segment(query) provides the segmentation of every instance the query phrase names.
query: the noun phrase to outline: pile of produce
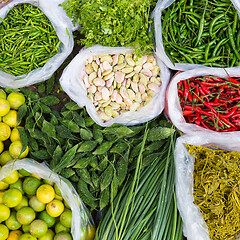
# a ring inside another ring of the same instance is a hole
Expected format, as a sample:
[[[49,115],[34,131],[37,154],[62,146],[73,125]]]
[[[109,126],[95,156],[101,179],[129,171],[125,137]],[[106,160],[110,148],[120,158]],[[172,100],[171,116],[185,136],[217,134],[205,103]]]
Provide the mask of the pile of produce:
[[[1,19],[0,28],[0,70],[16,76],[26,74],[33,70],[41,67],[53,56],[58,53],[60,42],[51,23],[42,11],[38,8],[30,4],[20,4],[11,9],[5,18]]]
[[[19,124],[21,123],[18,118],[18,110],[25,102],[25,98],[23,94],[19,92],[13,92],[8,95],[6,93],[3,89],[0,89],[0,164],[3,165],[7,162],[16,159],[25,158],[28,154],[29,150],[27,145],[23,145],[20,136],[20,132],[24,131],[23,127],[20,127]]]
[[[71,234],[72,212],[70,208],[61,196],[61,193],[55,184],[46,180],[34,176],[22,169],[18,171],[16,170],[12,172],[9,176],[0,181],[0,223],[0,239],[15,239],[24,240],[28,239],[35,240],[40,239],[38,240],[52,239],[56,240],[65,239],[71,240],[72,238]]]
[[[96,124],[87,114],[85,108],[79,108],[76,103],[70,101],[58,112],[50,109],[59,103],[59,99],[52,95],[46,96],[41,98],[38,94],[26,89],[20,89],[25,93],[27,99],[26,104],[23,105],[18,115],[26,118],[25,129],[21,137],[26,139],[30,149],[29,156],[38,161],[44,161],[48,162],[55,172],[59,173],[73,183],[84,203],[92,209],[102,209],[109,204],[110,200],[114,198],[128,174],[128,171],[135,168],[136,162],[141,146],[146,124],[130,127],[123,125],[116,124],[106,128],[103,128]],[[142,167],[146,167],[150,164],[159,156],[162,146],[166,145],[166,139],[170,137],[175,131],[170,124],[164,119],[164,115],[148,123],[149,131],[146,144],[144,148]]]
[[[88,1],[82,0],[67,0],[61,4],[68,15],[68,16],[73,18],[73,21],[81,26],[79,29],[80,33],[84,34],[85,38],[81,39],[81,43],[87,47],[89,47],[95,44],[99,44],[103,46],[117,47],[126,46],[124,47],[130,46],[135,48],[136,52],[140,53],[140,51],[144,52],[153,50],[152,32],[149,31],[149,27],[152,22],[150,15],[157,1],[155,0],[134,0],[136,1],[126,0],[117,1],[109,0],[102,0],[98,1],[92,0]]]
[[[194,202],[199,208],[208,227],[209,235],[212,240],[232,239],[236,239],[240,232],[240,226],[239,217],[240,219],[239,206],[240,195],[239,186],[239,176],[240,152],[230,152],[225,150],[211,149],[207,147],[197,146],[191,146],[187,145],[190,154],[195,157],[193,180],[194,185],[193,190]]]
[[[216,67],[232,67],[240,65],[240,55],[239,51],[240,43],[240,37],[239,33],[240,29],[240,23],[237,11],[230,0],[216,0],[210,1],[185,0],[181,1],[176,1],[162,12],[161,21],[162,19],[162,38],[165,51],[172,63],[186,63],[199,64]]]
[[[85,84],[88,93],[88,97],[93,103],[100,117],[104,121],[108,121],[116,117],[125,112],[132,111],[132,112],[136,111],[150,102],[155,94],[159,92],[161,84],[160,73],[160,69],[157,65],[156,60],[153,55],[146,55],[138,58],[135,54],[128,54],[112,55],[108,54],[99,56],[92,56],[86,61],[85,68],[86,75],[83,76],[83,80]]]
[[[222,78],[213,76],[201,76],[183,80],[178,83],[178,92],[179,100],[183,113],[186,122],[196,124],[207,129],[220,132],[240,131],[240,108],[239,104],[240,96],[240,83],[239,78],[230,77],[226,78]]]

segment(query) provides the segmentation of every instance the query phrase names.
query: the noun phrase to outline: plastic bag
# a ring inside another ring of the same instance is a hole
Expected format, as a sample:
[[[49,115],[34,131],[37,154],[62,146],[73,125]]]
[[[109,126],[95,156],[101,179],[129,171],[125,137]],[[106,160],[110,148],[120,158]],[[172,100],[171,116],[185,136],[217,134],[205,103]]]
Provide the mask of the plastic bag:
[[[166,65],[168,67],[171,69],[176,70],[185,71],[196,68],[200,67],[204,66],[199,64],[181,63],[177,63],[173,64],[165,52],[163,44],[162,34],[162,30],[161,15],[162,11],[167,8],[173,3],[176,1],[174,0],[159,0],[156,5],[156,6],[154,10],[154,31],[156,46],[156,51],[159,56],[161,61],[163,61]],[[240,5],[239,1],[235,0],[231,0],[231,1],[238,12],[238,15],[240,15]]]
[[[28,3],[40,8],[42,12],[46,15],[52,24],[61,43],[59,49],[59,53],[53,56],[43,67],[39,68],[33,70],[27,74],[18,76],[14,76],[4,72],[0,70],[0,86],[10,88],[18,88],[28,86],[49,79],[53,74],[61,65],[69,55],[72,51],[74,44],[73,36],[72,31],[76,30],[77,27],[73,27],[72,21],[66,14],[62,7],[58,5],[64,0],[59,1],[57,0],[17,0],[10,2],[2,8],[0,10],[0,18],[4,19],[9,11],[16,5],[23,3]],[[1,25],[1,19],[0,22]]]
[[[240,145],[240,137],[236,136],[233,141],[232,135],[224,136],[220,136],[214,133],[210,134],[199,133],[199,134],[192,136],[183,136],[177,139],[174,155],[175,163],[175,179],[177,202],[177,206],[183,221],[183,232],[188,240],[210,240],[207,226],[205,222],[198,206],[193,203],[194,199],[193,194],[193,180],[194,164],[195,158],[189,154],[185,145],[187,143],[191,145],[198,145],[205,146],[211,144],[225,150],[230,151],[240,151],[239,147]]]
[[[203,68],[198,68],[184,72],[178,72],[172,79],[168,87],[166,95],[166,107],[165,111],[173,124],[181,131],[186,134],[192,134],[201,132],[210,133],[216,132],[215,131],[204,128],[192,123],[187,123],[184,118],[181,106],[179,101],[177,89],[177,84],[179,81],[193,77],[209,75],[215,76],[223,78],[234,77],[240,77],[240,73],[239,68],[229,68],[227,69],[219,68],[201,67]],[[239,130],[234,132],[219,132],[219,134],[226,135],[230,134],[231,136],[239,135]]]
[[[170,77],[170,73],[168,69],[159,59],[156,55],[154,55],[156,59],[161,72],[160,75],[162,83],[160,90],[147,105],[135,112],[128,112],[124,113],[113,119],[107,122],[103,122],[99,116],[93,104],[87,96],[87,92],[82,77],[84,73],[85,65],[85,61],[91,56],[106,54],[118,54],[131,53],[134,51],[130,48],[118,47],[105,47],[98,45],[85,49],[81,49],[79,53],[64,70],[64,71],[60,79],[60,83],[63,89],[73,101],[74,101],[81,107],[86,106],[87,112],[96,123],[104,127],[110,126],[115,123],[133,125],[145,122],[154,118],[160,114],[163,110],[165,106],[165,93]]]
[[[64,178],[53,172],[48,168],[46,164],[42,163],[39,163],[34,160],[28,158],[20,160],[14,161],[14,160],[8,163],[1,168],[0,173],[0,181],[6,177],[16,170],[24,169],[29,172],[43,179],[49,180],[55,182],[62,194],[63,199],[65,200],[70,207],[72,212],[72,220],[71,233],[74,240],[79,240],[82,235],[84,234],[83,230],[89,225],[93,224],[92,220],[89,216],[90,214],[84,204],[79,197],[76,191],[70,182]]]

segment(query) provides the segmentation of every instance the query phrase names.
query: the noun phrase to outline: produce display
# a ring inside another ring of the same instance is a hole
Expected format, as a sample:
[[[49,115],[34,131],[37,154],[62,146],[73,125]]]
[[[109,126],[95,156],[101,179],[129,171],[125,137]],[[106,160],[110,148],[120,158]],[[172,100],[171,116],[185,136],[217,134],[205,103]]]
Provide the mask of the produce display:
[[[3,165],[9,161],[15,159],[19,159],[24,158],[28,155],[29,149],[27,145],[21,141],[20,135],[24,130],[22,126],[19,126],[21,123],[18,118],[18,111],[21,106],[25,103],[25,98],[23,94],[19,92],[13,92],[7,95],[3,89],[0,89],[0,165]],[[10,139],[10,145],[9,141]]]
[[[142,153],[146,143],[147,135],[148,135],[146,130],[142,144],[139,156],[137,160],[137,164],[135,172],[127,181],[122,189],[117,195],[112,205],[101,219],[100,226],[97,230],[95,240],[109,239],[113,239],[117,238],[123,240],[134,239],[138,240],[147,239],[159,240],[160,239],[182,239],[182,227],[181,220],[177,212],[176,200],[174,197],[174,187],[166,188],[163,186],[174,186],[174,168],[173,159],[174,145],[176,134],[173,134],[166,142],[161,151],[161,155],[156,158],[154,162],[142,171],[141,170]]]
[[[147,55],[140,57],[130,53],[128,54],[121,54],[97,56],[90,57],[85,64],[85,75],[83,76],[83,80],[88,93],[88,97],[93,103],[100,117],[104,121],[108,121],[127,111],[136,111],[151,101],[153,96],[158,93],[161,85],[160,70],[153,55]]]
[[[136,160],[139,154],[146,124],[130,127],[115,124],[110,127],[103,128],[96,124],[87,114],[85,108],[79,108],[75,102],[68,102],[59,112],[55,111],[51,111],[50,107],[54,107],[59,102],[58,98],[50,95],[42,98],[37,94],[25,89],[22,89],[28,99],[22,109],[26,108],[23,117],[26,117],[26,121],[24,135],[28,140],[29,150],[29,156],[35,160],[48,162],[55,172],[59,173],[73,183],[84,203],[92,209],[102,209],[110,203],[114,198],[121,187],[130,170],[135,168]],[[162,146],[165,144],[165,139],[169,138],[175,131],[167,121],[162,116],[148,124],[149,128],[149,132],[146,144],[143,153],[143,158],[142,167],[145,167],[153,161],[158,156]]]
[[[87,48],[95,44],[99,44],[105,46],[118,47],[123,46],[127,47],[128,46],[134,47],[136,52],[140,55],[140,52],[150,51],[154,50],[152,37],[153,33],[149,31],[149,27],[152,22],[150,15],[157,1],[155,0],[144,0],[140,1],[122,0],[124,1],[102,0],[98,1],[92,0],[88,1],[82,0],[74,1],[76,0],[67,0],[62,3],[62,5],[68,16],[73,18],[73,22],[82,26],[79,29],[80,33],[84,34],[85,38],[81,39],[81,44],[84,44]]]
[[[181,107],[183,111],[183,115],[187,123],[193,123],[205,128],[218,132],[240,131],[240,110],[239,106],[240,94],[240,83],[239,78],[230,77],[226,78],[222,78],[214,76],[200,76],[198,77],[192,77],[192,78],[183,80],[178,83],[178,92],[179,100]]]
[[[0,239],[17,239],[22,240],[29,239],[34,240],[38,239],[42,240],[47,239],[72,239],[71,232],[70,234],[72,219],[72,212],[68,205],[62,200],[61,193],[55,184],[51,183],[32,175],[23,169],[18,171],[16,170],[12,172],[9,176],[0,181],[1,185],[0,186],[0,203]]]
[[[235,240],[240,231],[239,212],[239,173],[239,168],[240,152],[231,152],[224,150],[199,146],[187,145],[188,151],[191,155],[195,157],[193,180],[194,185],[193,188],[194,203],[198,206],[208,227],[209,235],[211,240],[233,239]]]
[[[129,47],[129,53],[119,53],[123,48],[114,48],[113,54],[100,55],[91,48],[82,62],[85,70],[76,68],[76,83],[87,90],[87,102],[94,105],[93,112],[101,118],[106,125],[123,113],[133,114],[140,109],[156,109],[152,104],[159,93],[164,94],[170,77],[169,70],[165,69],[155,45],[161,36],[154,36],[152,30],[154,21],[151,17],[155,6],[159,7],[162,1],[65,0],[59,6],[67,23],[79,24],[79,28],[74,35],[74,49],[62,66],[47,81],[18,89],[0,88],[0,165],[20,163],[22,158],[28,157],[40,163],[46,164],[59,179],[66,178],[66,190],[73,186],[76,190],[74,197],[78,210],[81,203],[88,208],[95,222],[95,227],[87,224],[80,215],[76,224],[79,228],[80,239],[76,239],[71,231],[75,211],[71,210],[54,182],[40,178],[23,170],[15,171],[9,176],[0,181],[0,240],[114,240],[183,240],[183,222],[178,211],[175,184],[175,165],[179,159],[174,159],[175,143],[181,132],[176,130],[172,123],[168,121],[163,113],[151,120],[137,125],[113,124],[108,127],[101,127],[88,115],[89,109],[77,104],[72,96],[65,93],[60,85],[61,75],[69,62],[74,62],[74,57],[82,47],[96,46],[102,54],[103,47]],[[197,1],[191,0],[175,1],[164,10],[161,15],[162,39],[166,53],[173,63],[190,63],[208,66],[204,71],[213,67],[234,67],[240,65],[240,21],[235,3],[228,0]],[[199,208],[208,227],[210,238],[214,240],[235,239],[239,234],[239,203],[238,178],[240,153],[221,150],[211,147],[187,145],[189,153],[196,158],[194,172],[194,202]],[[40,68],[52,57],[57,54],[62,45],[50,21],[38,7],[24,3],[12,8],[0,24],[0,78],[9,74],[17,76],[29,73],[36,68]],[[209,73],[181,80],[177,85],[177,95],[185,121],[213,131],[207,133],[223,137],[232,132],[237,136],[240,126],[240,80],[237,67],[236,74],[224,78]],[[64,29],[64,34],[71,35],[74,30],[69,28]],[[160,74],[165,72],[169,79],[160,78]],[[164,107],[165,99],[157,99]],[[3,3],[9,2],[0,0],[0,9]]]
[[[162,22],[162,34],[163,44],[166,54],[173,63],[183,63],[200,64],[215,67],[232,67],[240,65],[240,55],[239,51],[240,41],[240,37],[239,33],[240,29],[240,23],[238,13],[230,0],[197,1],[191,0],[184,0],[182,1],[176,1],[162,12],[161,18]]]
[[[53,56],[58,53],[60,42],[51,23],[42,11],[38,8],[30,4],[18,4],[15,8],[11,9],[5,18],[1,19],[0,28],[0,70],[9,74],[16,76],[26,74],[37,68],[41,67]]]

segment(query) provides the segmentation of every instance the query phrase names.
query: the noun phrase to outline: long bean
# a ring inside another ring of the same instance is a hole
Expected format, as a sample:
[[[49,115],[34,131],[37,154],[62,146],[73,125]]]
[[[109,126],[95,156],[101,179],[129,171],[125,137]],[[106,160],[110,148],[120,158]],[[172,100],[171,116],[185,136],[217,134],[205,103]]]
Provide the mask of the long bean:
[[[236,10],[230,0],[214,0],[208,1],[186,0],[176,1],[161,13],[163,42],[164,48],[167,55],[173,63],[191,63],[202,64],[208,66],[228,67],[239,66],[240,64],[240,54],[239,50],[240,44],[240,20]]]
[[[0,70],[12,75],[23,75],[28,73],[37,68],[41,67],[53,56],[58,53],[60,42],[51,23],[40,9],[30,4],[21,4],[12,9],[11,9],[5,19],[1,19],[0,28]]]

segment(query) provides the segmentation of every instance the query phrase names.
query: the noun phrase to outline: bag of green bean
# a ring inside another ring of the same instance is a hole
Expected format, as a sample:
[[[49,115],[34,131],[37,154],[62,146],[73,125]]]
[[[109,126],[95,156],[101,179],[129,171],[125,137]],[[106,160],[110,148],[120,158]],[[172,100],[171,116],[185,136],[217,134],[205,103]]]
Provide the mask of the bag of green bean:
[[[157,3],[154,13],[154,31],[157,53],[162,61],[171,69],[185,71],[201,66],[228,68],[229,67],[236,67],[240,65],[240,21],[239,17],[240,11],[240,5],[238,0],[215,0],[211,1],[185,0],[178,1],[170,0],[162,0]]]
[[[15,0],[17,1],[12,1],[0,9],[0,86],[2,87],[15,88],[24,87],[49,79],[52,75],[61,65],[72,51],[74,44],[72,32],[77,29],[73,27],[70,17],[69,19],[64,10],[59,5],[62,1],[53,0],[49,1],[45,0]]]

